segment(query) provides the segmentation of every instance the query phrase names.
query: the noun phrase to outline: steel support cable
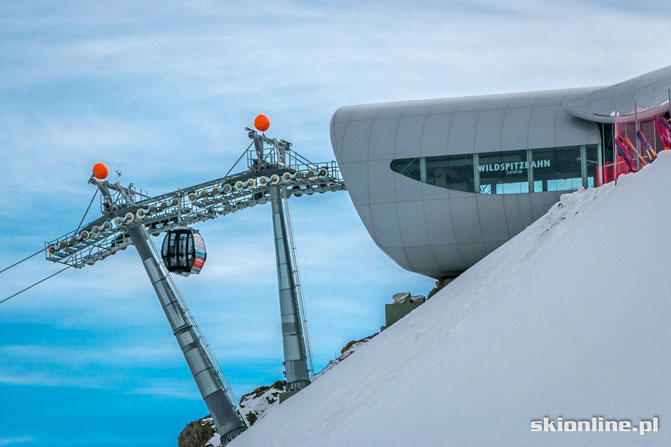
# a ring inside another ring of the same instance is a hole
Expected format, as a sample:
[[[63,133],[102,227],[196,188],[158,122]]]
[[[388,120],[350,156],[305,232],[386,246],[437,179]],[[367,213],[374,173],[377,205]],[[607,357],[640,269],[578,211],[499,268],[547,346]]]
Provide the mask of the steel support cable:
[[[43,282],[57,275],[70,268],[71,266],[69,265],[64,268],[42,279],[23,289],[4,299],[0,300],[0,304],[1,304],[22,293]]]
[[[93,195],[84,214],[80,222],[75,231],[75,234],[81,228],[82,224],[88,213],[96,196],[98,192],[98,191],[97,187]]]
[[[44,248],[28,256],[1,270],[0,269],[0,274],[12,268],[33,257],[45,251],[45,248]],[[87,215],[98,191],[96,190],[87,208],[85,213],[80,222],[75,233],[78,231]]]
[[[224,178],[228,177],[228,176],[230,173],[241,160],[253,144],[253,142],[248,145],[248,146],[243,152],[237,160],[228,171],[224,176]]]
[[[0,269],[0,273],[4,272],[15,266],[16,266],[25,261],[45,251],[45,248],[42,249],[24,258],[5,268],[1,270]]]

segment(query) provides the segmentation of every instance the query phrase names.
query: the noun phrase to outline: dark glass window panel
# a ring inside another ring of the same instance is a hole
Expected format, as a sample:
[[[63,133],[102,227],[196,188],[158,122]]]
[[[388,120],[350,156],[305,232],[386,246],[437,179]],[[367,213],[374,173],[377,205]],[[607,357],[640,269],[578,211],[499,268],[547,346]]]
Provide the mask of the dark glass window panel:
[[[478,156],[477,172],[479,185],[477,192],[473,162],[474,156],[470,154],[428,157],[423,160],[417,157],[393,160],[390,166],[393,171],[419,181],[448,189],[485,194],[523,194],[529,192],[529,170],[532,170],[533,179],[532,192],[577,190],[583,184],[580,155],[580,147],[537,149],[532,151],[531,159],[527,160],[527,150],[481,153]],[[585,146],[586,154],[587,182],[588,187],[595,187],[598,159],[598,145]]]
[[[190,267],[193,263],[193,252],[194,254],[193,245],[193,239],[194,238],[190,237],[187,240],[187,254],[188,264]]]
[[[572,147],[568,148],[532,150],[532,159],[530,163],[533,170],[534,186],[534,192],[549,191],[564,191],[577,190],[582,184],[582,180],[580,156],[580,147]]]
[[[176,242],[177,238],[178,235],[174,233],[169,233],[169,249],[168,253],[169,259],[169,263],[172,267],[173,266],[177,265],[177,246]]]
[[[473,161],[473,157],[470,153],[465,155],[426,157],[426,182],[433,185],[450,189],[469,192],[475,192]]]
[[[528,183],[528,164],[526,158],[526,151],[509,151],[501,152],[483,153],[479,154],[478,164],[477,168],[479,173],[480,181],[480,193],[489,194],[517,194],[529,192]]]
[[[407,158],[405,159],[401,159],[393,160],[390,166],[393,171],[411,178],[417,180],[421,180],[420,167],[420,158]]]
[[[184,233],[183,233],[179,235],[179,263],[180,266],[185,266],[187,263],[187,244],[188,234]]]
[[[598,146],[593,145],[586,147],[586,156],[587,178],[587,187],[594,187],[596,183],[596,179],[598,163]]]

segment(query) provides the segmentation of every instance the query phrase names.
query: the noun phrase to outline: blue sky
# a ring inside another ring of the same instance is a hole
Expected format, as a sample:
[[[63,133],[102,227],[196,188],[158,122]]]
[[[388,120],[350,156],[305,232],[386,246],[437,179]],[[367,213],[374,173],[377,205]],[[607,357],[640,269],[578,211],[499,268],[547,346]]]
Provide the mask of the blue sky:
[[[328,128],[331,113],[340,105],[609,84],[667,65],[671,25],[665,2],[646,2],[645,7],[623,2],[499,2],[484,0],[464,2],[176,2],[39,2],[3,0],[0,4],[0,153],[3,163],[0,192],[0,267],[9,264],[76,226],[94,190],[86,183],[93,163],[101,161],[123,172],[122,179],[155,194],[222,176],[249,143],[244,130],[258,113],[267,113],[273,121],[268,134],[292,141],[297,151],[318,162],[333,159]],[[0,446],[174,446],[184,424],[207,413],[133,248],[87,269],[66,272],[0,306]],[[208,245],[208,260],[202,275],[177,280],[237,395],[282,378],[279,314],[269,205],[198,225]],[[433,281],[405,271],[388,259],[371,241],[345,192],[290,200],[316,366],[321,369],[347,341],[374,333],[383,322],[383,306],[397,290],[426,294]],[[38,257],[0,275],[0,299],[59,268]]]

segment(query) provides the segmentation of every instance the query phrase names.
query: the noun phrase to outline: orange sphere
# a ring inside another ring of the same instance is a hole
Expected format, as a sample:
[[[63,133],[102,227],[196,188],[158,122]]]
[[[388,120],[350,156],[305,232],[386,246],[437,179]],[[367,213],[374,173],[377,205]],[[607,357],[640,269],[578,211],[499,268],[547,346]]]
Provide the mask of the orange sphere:
[[[108,168],[105,164],[101,163],[95,163],[92,169],[92,172],[94,177],[99,180],[103,180],[107,177],[109,172]]]
[[[254,121],[254,125],[256,129],[262,132],[264,132],[268,129],[270,125],[270,121],[269,117],[264,114],[260,114],[255,117]]]

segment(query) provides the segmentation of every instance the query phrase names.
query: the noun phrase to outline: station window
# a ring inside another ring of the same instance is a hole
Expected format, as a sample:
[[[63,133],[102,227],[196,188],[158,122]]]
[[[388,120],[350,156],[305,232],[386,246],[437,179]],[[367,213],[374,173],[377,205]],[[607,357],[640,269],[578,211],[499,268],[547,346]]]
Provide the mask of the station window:
[[[594,145],[585,147],[586,173],[586,187],[594,187],[596,184],[596,180],[598,168],[602,163],[601,158],[601,154],[597,146]]]
[[[485,194],[517,194],[529,192],[528,184],[528,167],[526,151],[509,151],[505,152],[483,153],[478,155],[478,164],[477,169],[479,177],[479,192]]]
[[[562,191],[575,190],[582,186],[582,176],[580,147],[569,147],[571,148],[551,149],[544,149],[531,151],[532,156],[531,165],[533,172],[534,185],[533,192],[552,191]]]
[[[565,191],[577,190],[580,186],[591,187],[598,183],[596,177],[603,159],[599,145],[589,145],[558,148],[547,148],[528,150],[486,152],[486,153],[399,159],[392,161],[390,166],[393,171],[419,181],[440,187],[456,190],[484,194],[522,194],[530,192]]]
[[[455,190],[470,192],[474,191],[474,180],[473,157],[472,153],[463,155],[427,157],[423,159],[415,158],[398,159],[393,161],[390,166],[393,171],[406,176],[432,185]]]
[[[421,180],[420,158],[416,158],[396,159],[391,162],[391,168],[393,171],[411,178],[417,180]]]
[[[426,157],[426,182],[437,186],[462,191],[470,192],[474,191],[474,179],[473,158],[473,154],[464,154],[466,155]]]

